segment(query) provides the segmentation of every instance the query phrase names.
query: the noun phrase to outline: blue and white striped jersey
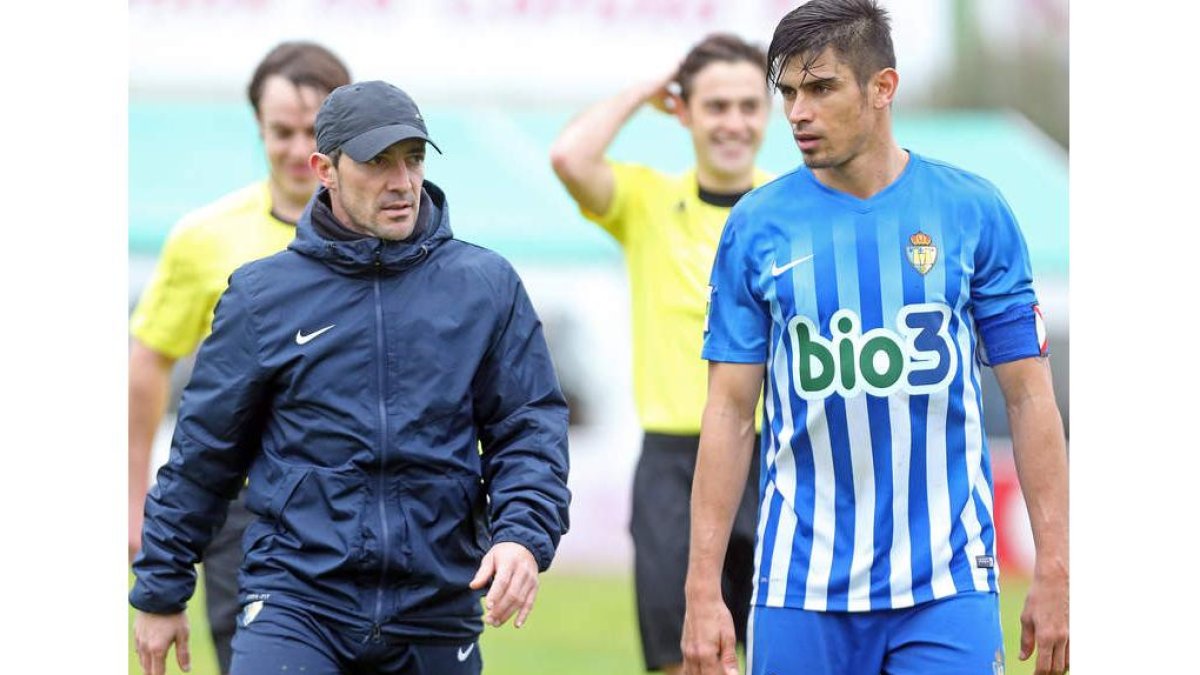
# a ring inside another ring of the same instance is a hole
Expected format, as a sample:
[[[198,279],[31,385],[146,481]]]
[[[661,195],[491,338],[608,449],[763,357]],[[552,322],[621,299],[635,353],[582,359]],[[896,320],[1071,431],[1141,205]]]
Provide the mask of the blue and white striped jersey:
[[[713,267],[703,357],[711,361],[766,364],[755,605],[831,611],[863,611],[906,607],[961,592],[997,592],[990,458],[981,418],[979,362],[995,364],[1046,353],[1025,243],[1007,203],[990,183],[963,170],[912,154],[897,181],[867,200],[824,187],[804,166],[746,195],[730,214]]]

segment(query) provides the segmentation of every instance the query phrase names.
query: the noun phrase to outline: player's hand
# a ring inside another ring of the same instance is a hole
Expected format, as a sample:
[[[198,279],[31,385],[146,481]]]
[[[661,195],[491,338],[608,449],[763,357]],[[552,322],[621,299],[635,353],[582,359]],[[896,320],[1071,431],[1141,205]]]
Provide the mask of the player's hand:
[[[486,613],[483,620],[494,627],[500,627],[516,612],[515,628],[522,627],[532,609],[538,590],[538,565],[532,553],[523,546],[514,542],[499,542],[484,557],[476,575],[470,583],[472,589],[483,589],[491,579],[491,586],[485,598]]]
[[[174,643],[177,661],[182,671],[190,672],[190,655],[188,646],[189,634],[188,620],[184,612],[166,615],[135,611],[134,630],[135,647],[142,670],[148,675],[165,675],[166,671],[165,660],[171,644]]]
[[[1036,651],[1035,675],[1060,675],[1069,669],[1069,589],[1068,576],[1065,570],[1050,572],[1036,571],[1021,616],[1020,660],[1025,661]]]
[[[675,66],[667,73],[647,83],[646,102],[663,113],[674,115],[682,108],[683,103],[678,90],[678,84],[676,80],[678,73],[678,66]]]
[[[683,668],[684,675],[738,675],[738,663],[736,651],[736,637],[732,617],[718,591],[715,595],[700,599],[688,595],[681,644],[684,659]]]

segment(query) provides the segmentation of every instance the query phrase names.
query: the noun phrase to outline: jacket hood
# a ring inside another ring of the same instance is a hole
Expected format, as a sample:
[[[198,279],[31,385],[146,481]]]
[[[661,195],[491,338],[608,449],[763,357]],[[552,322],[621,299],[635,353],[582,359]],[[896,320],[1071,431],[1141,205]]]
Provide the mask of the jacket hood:
[[[432,206],[428,215],[420,218],[426,225],[412,241],[393,241],[370,237],[349,241],[337,241],[325,238],[317,232],[313,222],[313,209],[327,189],[322,186],[316,191],[297,222],[296,235],[287,248],[308,257],[316,259],[342,274],[354,275],[378,271],[397,272],[419,263],[435,248],[453,237],[449,221],[446,193],[428,179],[423,185],[423,193],[430,198],[424,206]]]

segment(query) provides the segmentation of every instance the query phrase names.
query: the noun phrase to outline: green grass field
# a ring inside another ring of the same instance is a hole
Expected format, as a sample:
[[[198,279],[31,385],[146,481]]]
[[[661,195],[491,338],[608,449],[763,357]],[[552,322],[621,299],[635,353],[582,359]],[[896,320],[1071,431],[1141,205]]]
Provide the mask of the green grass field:
[[[517,631],[509,624],[498,629],[487,628],[480,643],[487,675],[526,675],[570,673],[574,675],[636,675],[643,672],[638,644],[631,578],[624,576],[589,576],[551,571],[543,576],[537,604],[526,625]],[[1020,675],[1032,672],[1032,661],[1018,662],[1019,615],[1027,589],[1027,583],[1010,575],[1003,586],[1001,609],[1007,656],[1006,673]],[[189,606],[192,636],[192,675],[218,675],[203,609],[203,587]],[[129,675],[139,674],[140,670],[130,637]],[[168,674],[181,675],[171,654]],[[133,614],[129,611],[130,627]]]

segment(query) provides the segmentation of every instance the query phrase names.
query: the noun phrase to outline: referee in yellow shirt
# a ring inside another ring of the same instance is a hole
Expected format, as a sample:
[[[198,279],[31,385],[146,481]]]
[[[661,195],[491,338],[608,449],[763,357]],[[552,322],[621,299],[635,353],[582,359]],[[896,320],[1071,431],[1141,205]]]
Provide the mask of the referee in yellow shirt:
[[[285,42],[272,49],[257,66],[248,89],[269,167],[268,176],[183,217],[172,230],[161,253],[153,275],[132,316],[129,373],[129,504],[128,549],[131,562],[140,548],[144,504],[148,488],[153,438],[167,408],[172,368],[177,360],[192,353],[211,330],[214,309],[231,273],[242,264],[283,250],[296,234],[294,225],[317,186],[317,178],[309,167],[309,157],[315,151],[314,124],[317,111],[329,92],[351,80],[343,61],[327,49],[312,42]],[[231,644],[239,608],[237,575],[242,561],[241,536],[252,517],[240,498],[232,504],[226,522],[203,555],[208,619],[222,674],[229,671]]]
[[[771,178],[753,165],[767,122],[769,106],[764,51],[729,34],[714,34],[699,42],[670,75],[630,88],[585,110],[560,133],[551,150],[552,167],[585,216],[605,229],[623,248],[631,284],[635,398],[645,437],[634,480],[631,532],[633,536],[639,625],[646,669],[680,673],[691,490],[707,383],[706,363],[700,357],[709,276],[717,244],[729,211],[742,195]],[[695,168],[675,177],[641,165],[616,162],[605,157],[606,149],[633,113],[645,103],[675,116],[690,133],[695,155]],[[724,594],[743,644],[752,585],[758,472],[756,459],[736,519],[725,566]]]

